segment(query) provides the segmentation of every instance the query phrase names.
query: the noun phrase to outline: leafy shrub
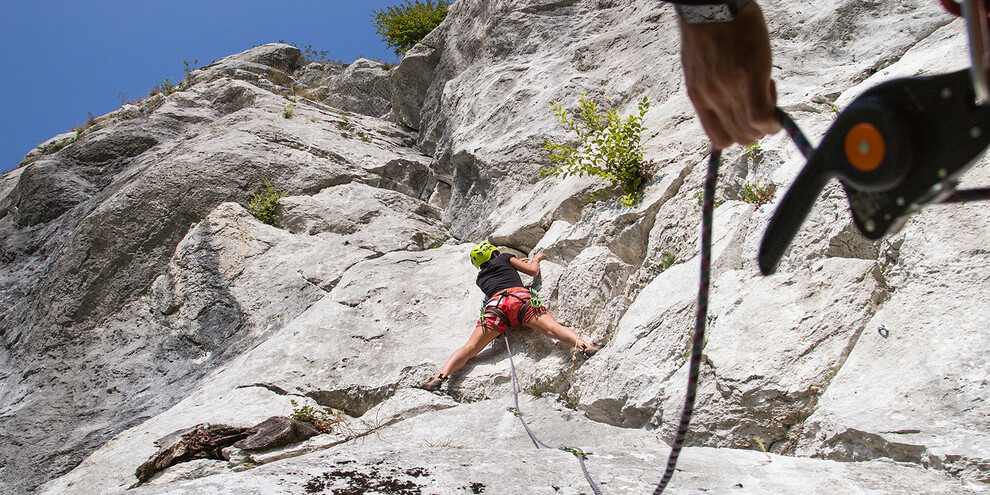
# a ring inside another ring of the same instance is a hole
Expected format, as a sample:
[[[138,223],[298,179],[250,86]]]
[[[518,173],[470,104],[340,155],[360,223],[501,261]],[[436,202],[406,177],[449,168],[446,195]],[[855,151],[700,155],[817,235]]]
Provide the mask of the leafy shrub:
[[[187,86],[187,82],[180,82],[176,84],[170,81],[170,79],[166,78],[161,85],[156,85],[153,90],[149,94],[149,96],[154,96],[158,94],[162,94],[166,96],[170,95],[173,93],[184,90]]]
[[[766,186],[746,185],[740,192],[740,199],[745,202],[759,207],[770,202],[774,199],[774,194],[776,188],[774,184],[770,184]]]
[[[396,6],[391,6],[381,11],[373,11],[373,23],[377,32],[397,56],[401,56],[440,24],[446,16],[451,2],[444,0],[427,0],[423,3],[419,0],[405,0],[404,5]]]
[[[629,115],[624,122],[614,109],[604,112],[600,111],[596,102],[581,94],[579,98],[580,114],[573,120],[561,105],[551,101],[554,112],[566,129],[575,133],[582,143],[577,147],[544,141],[543,149],[550,153],[549,158],[555,165],[540,172],[546,176],[578,176],[591,175],[610,182],[612,187],[621,186],[624,193],[622,200],[623,206],[631,206],[637,197],[641,186],[648,178],[646,171],[654,168],[652,162],[643,164],[644,147],[640,145],[642,129],[642,120],[650,105],[647,97],[638,103],[638,115]],[[605,191],[600,189],[592,194],[592,200]]]
[[[273,188],[269,179],[264,179],[260,191],[251,195],[249,199],[248,212],[260,221],[266,224],[276,226],[277,216],[276,212],[280,199],[288,195],[282,191],[277,191]]]
[[[330,432],[334,426],[344,421],[343,413],[329,408],[317,408],[307,405],[299,406],[294,399],[290,401],[294,409],[290,416],[293,420],[312,423],[317,429],[325,433]]]

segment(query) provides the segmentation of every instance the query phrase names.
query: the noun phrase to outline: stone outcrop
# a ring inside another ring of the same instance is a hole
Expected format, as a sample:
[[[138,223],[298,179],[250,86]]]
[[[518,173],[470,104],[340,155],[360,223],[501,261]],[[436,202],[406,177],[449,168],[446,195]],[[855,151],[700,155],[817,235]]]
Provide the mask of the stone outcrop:
[[[535,332],[509,331],[525,417],[544,441],[590,450],[588,469],[608,493],[644,493],[657,484],[683,400],[698,281],[700,205],[707,146],[680,82],[676,20],[668,5],[636,1],[458,0],[443,23],[390,71],[371,63],[308,65],[293,46],[267,44],[196,70],[183,90],[122,107],[79,136],[57,136],[27,157],[0,182],[0,491],[87,494],[121,493],[135,483],[134,470],[158,451],[154,440],[200,424],[252,425],[305,405],[342,411],[340,430],[260,451],[231,447],[218,459],[175,464],[130,493],[159,493],[171,486],[189,493],[294,493],[307,490],[431,490],[436,493],[580,493],[588,489],[574,455],[535,448],[507,407],[514,401],[505,341],[498,340],[445,383],[442,396],[416,389],[465,340],[477,318],[481,299],[466,252],[482,238],[524,255],[547,252],[540,275],[531,281],[558,320],[607,347],[589,361]],[[797,493],[987,493],[990,470],[983,284],[990,277],[984,205],[931,207],[914,216],[903,231],[874,244],[855,234],[838,184],[826,187],[774,277],[759,277],[755,252],[776,203],[756,207],[739,199],[744,186],[773,184],[783,192],[804,161],[782,133],[761,140],[759,149],[726,149],[718,192],[709,329],[693,431],[670,492]],[[958,69],[966,64],[964,26],[931,2],[869,3],[838,0],[811,7],[792,2],[766,2],[781,105],[815,142],[845,105],[867,88],[890,78]],[[587,196],[603,185],[592,178],[543,179],[543,139],[566,139],[547,102],[573,106],[582,92],[627,115],[645,95],[652,103],[643,140],[658,169],[634,207],[621,207],[616,194],[591,204]],[[266,178],[284,193],[274,226],[258,222],[243,206]],[[973,184],[990,184],[990,170],[984,157],[965,178]]]

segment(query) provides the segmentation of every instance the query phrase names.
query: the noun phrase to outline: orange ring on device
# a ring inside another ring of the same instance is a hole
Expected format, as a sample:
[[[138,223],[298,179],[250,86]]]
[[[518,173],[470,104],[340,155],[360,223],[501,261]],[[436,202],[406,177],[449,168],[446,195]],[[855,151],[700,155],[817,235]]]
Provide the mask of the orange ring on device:
[[[867,123],[861,123],[852,127],[847,134],[845,140],[845,151],[847,159],[856,169],[866,172],[874,171],[882,162],[885,155],[885,141],[878,129],[874,125]]]

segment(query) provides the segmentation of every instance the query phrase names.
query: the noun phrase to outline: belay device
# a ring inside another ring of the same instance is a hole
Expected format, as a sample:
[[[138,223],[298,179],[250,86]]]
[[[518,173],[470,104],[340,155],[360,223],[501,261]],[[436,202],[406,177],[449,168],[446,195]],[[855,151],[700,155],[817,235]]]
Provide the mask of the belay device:
[[[947,10],[966,19],[972,62],[971,69],[943,75],[893,80],[870,89],[853,101],[837,118],[815,151],[788,115],[777,108],[776,116],[808,160],[777,207],[765,233],[758,255],[760,270],[765,275],[772,274],[828,181],[836,177],[846,191],[855,224],[863,235],[874,240],[899,229],[910,215],[930,204],[990,199],[990,189],[956,191],[961,176],[982,154],[990,143],[990,23],[987,16],[989,0],[941,0]],[[685,443],[694,408],[704,345],[710,280],[711,246],[714,200],[721,150],[713,149],[710,156],[703,197],[701,244],[701,271],[695,331],[692,341],[687,394],[664,474],[653,493],[661,495],[674,474],[680,452]]]
[[[868,90],[851,103],[836,119],[777,207],[763,238],[758,259],[761,272],[765,275],[772,274],[826,183],[832,178],[838,178],[847,194],[855,225],[864,236],[873,240],[897,231],[911,214],[932,203],[990,199],[990,190],[956,191],[959,178],[981,155],[990,143],[990,36],[988,30],[987,0],[966,0],[961,4],[948,0],[941,0],[949,11],[966,17],[973,63],[971,69],[943,75],[893,80]]]

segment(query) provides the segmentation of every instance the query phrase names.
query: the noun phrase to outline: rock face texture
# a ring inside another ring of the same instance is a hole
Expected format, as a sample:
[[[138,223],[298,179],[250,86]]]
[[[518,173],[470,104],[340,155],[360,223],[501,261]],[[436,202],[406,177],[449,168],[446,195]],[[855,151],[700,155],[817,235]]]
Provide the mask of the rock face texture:
[[[247,427],[298,408],[331,409],[340,420],[331,432],[271,449],[226,448],[222,457],[175,464],[131,493],[590,493],[578,463],[570,453],[535,448],[507,406],[515,404],[505,341],[497,340],[445,384],[442,395],[417,389],[470,334],[482,299],[466,252],[483,238],[522,255],[544,251],[549,257],[532,283],[558,320],[607,347],[589,361],[535,331],[512,330],[507,338],[520,383],[520,409],[541,440],[588,450],[587,468],[606,493],[646,493],[658,483],[683,400],[698,281],[698,224],[707,145],[681,84],[676,19],[669,5],[633,0],[457,0],[445,21],[392,70],[362,59],[347,66],[309,64],[289,45],[263,45],[193,72],[185,89],[120,108],[83,133],[59,136],[31,152],[0,185],[0,493],[119,494],[136,483],[135,470],[159,450],[156,440],[201,424]],[[764,138],[757,149],[726,149],[718,188],[709,335],[690,442],[668,493],[990,493],[990,422],[986,282],[990,277],[990,225],[985,204],[931,207],[915,215],[901,232],[873,244],[855,232],[839,185],[827,186],[774,277],[759,277],[755,251],[776,203],[756,207],[739,199],[745,186],[773,184],[782,192],[804,163],[784,134]],[[846,0],[805,3],[763,1],[773,42],[779,103],[816,142],[840,110],[865,89],[891,78],[956,70],[967,65],[965,26],[931,1],[868,3]],[[548,102],[574,108],[581,93],[626,116],[645,95],[652,103],[643,140],[658,169],[634,207],[621,207],[617,195],[589,204],[588,194],[603,185],[590,178],[545,179],[543,139],[567,139]],[[274,226],[258,222],[244,207],[265,178],[284,193]],[[990,184],[990,168],[983,157],[965,178],[972,185]]]

